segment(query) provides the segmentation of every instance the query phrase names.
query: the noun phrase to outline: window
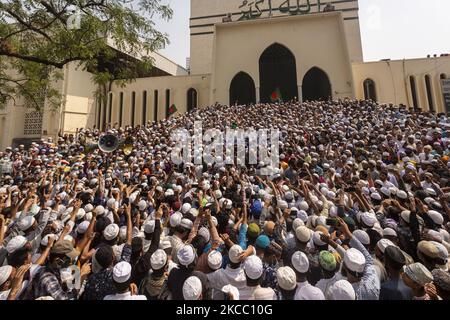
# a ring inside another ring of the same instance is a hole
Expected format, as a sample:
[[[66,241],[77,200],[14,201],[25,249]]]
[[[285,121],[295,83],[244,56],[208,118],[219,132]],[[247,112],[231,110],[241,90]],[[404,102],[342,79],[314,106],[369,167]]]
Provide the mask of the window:
[[[366,100],[370,100],[377,101],[377,99],[375,83],[372,79],[366,79],[363,84],[364,88],[364,95]]]
[[[29,112],[25,113],[24,128],[24,135],[42,135],[43,112],[34,110]]]
[[[425,81],[427,97],[429,109],[429,111],[433,112],[435,111],[433,98],[432,87],[431,78],[429,75],[425,75]]]
[[[442,80],[447,79],[447,75],[443,73],[441,74],[440,75],[440,79]]]
[[[135,118],[136,100],[136,94],[133,90],[131,100],[131,126],[134,127],[135,123]]]
[[[143,91],[142,102],[142,125],[146,126],[147,110],[147,91]]]
[[[167,119],[170,115],[169,111],[170,105],[170,89],[166,89],[165,94],[166,92],[165,99],[165,103],[166,117]]]
[[[158,120],[158,90],[154,90],[154,114],[153,118],[155,122],[156,121]]]
[[[123,117],[123,104],[124,96],[123,92],[120,93],[119,108],[119,127],[123,126],[122,125]]]
[[[112,118],[112,103],[113,97],[112,93],[110,93],[109,104],[108,119],[108,123],[111,124]]]
[[[418,102],[416,84],[414,76],[410,76],[409,81],[410,79],[410,84],[412,97],[414,110],[417,110],[418,108]]]

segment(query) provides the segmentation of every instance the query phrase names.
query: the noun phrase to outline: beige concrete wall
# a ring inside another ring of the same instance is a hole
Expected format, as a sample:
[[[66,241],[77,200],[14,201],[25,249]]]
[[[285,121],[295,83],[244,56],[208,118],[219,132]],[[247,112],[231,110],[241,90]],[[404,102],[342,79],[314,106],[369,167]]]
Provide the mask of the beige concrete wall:
[[[96,121],[95,91],[96,87],[92,80],[92,74],[86,71],[83,71],[82,67],[77,67],[77,65],[72,63],[66,66],[66,74],[63,86],[63,94],[65,97],[65,102],[62,107],[61,112],[61,123],[60,125],[64,132],[71,133],[75,133],[77,128],[88,127],[93,127]]]
[[[402,103],[410,107],[414,106],[413,105],[412,95],[409,77],[414,76],[416,83],[416,89],[419,107],[425,110],[430,110],[427,95],[425,80],[425,76],[429,75],[431,80],[433,101],[437,112],[445,112],[440,78],[441,74],[446,74],[448,78],[450,75],[450,57],[438,57],[432,58],[387,61],[360,63],[352,64],[355,83],[356,94],[357,98],[364,98],[363,82],[369,78],[375,82],[378,101],[385,103]]]
[[[123,92],[123,113],[122,126],[131,125],[132,93],[136,92],[135,113],[135,125],[141,124],[147,121],[154,121],[155,95],[155,90],[158,90],[158,97],[157,120],[165,119],[166,113],[166,90],[170,89],[170,101],[169,105],[175,104],[178,110],[175,115],[186,112],[187,108],[187,91],[191,88],[197,89],[197,107],[203,107],[209,104],[210,75],[198,75],[196,76],[171,76],[146,78],[138,79],[122,88],[118,85],[114,85],[111,91],[113,96],[112,105],[112,124],[119,121],[120,99],[120,93]],[[143,92],[147,91],[147,117],[144,122],[142,116],[143,98]],[[107,122],[108,120],[108,110],[106,110],[107,114]],[[102,107],[102,114],[105,110]]]
[[[191,68],[191,74],[198,74],[211,73],[212,45],[214,41],[214,25],[222,22],[223,17],[230,13],[232,14],[232,20],[237,22],[242,16],[242,9],[238,8],[243,4],[243,0],[191,0],[191,17],[190,22],[191,44],[190,62]],[[345,30],[347,34],[347,43],[350,55],[351,62],[359,62],[363,61],[358,11],[359,10],[358,0],[348,0],[344,1],[340,0],[333,1],[315,0],[310,0],[311,8],[310,13],[315,13],[319,12],[319,8],[318,3],[320,3],[320,13],[328,2],[334,5],[336,10],[340,10],[343,14],[344,20]],[[272,17],[289,16],[289,13],[282,13],[278,10],[281,4],[285,2],[284,0],[271,0],[272,6]],[[265,0],[259,7],[262,11],[261,16],[256,19],[261,19],[269,23],[269,0]],[[307,0],[299,0],[301,5],[307,4]],[[290,1],[292,7],[294,6],[295,0]],[[234,46],[239,47],[240,43],[235,43]],[[255,6],[253,5],[253,11],[256,12]],[[248,1],[248,3],[254,3],[254,1]]]
[[[297,85],[301,86],[305,74],[313,67],[318,67],[328,74],[334,98],[347,97],[353,97],[352,78],[352,73],[346,45],[341,12],[314,15],[296,16],[274,19],[270,25],[261,20],[246,21],[216,25],[216,38],[214,52],[214,59],[211,102],[229,103],[229,87],[234,76],[241,71],[248,73],[253,79],[255,83],[257,99],[258,100],[260,83],[259,74],[259,58],[266,48],[276,42],[280,43],[290,49],[296,59],[297,77]],[[313,33],[315,41],[310,41]],[[232,45],[239,42],[239,46]]]

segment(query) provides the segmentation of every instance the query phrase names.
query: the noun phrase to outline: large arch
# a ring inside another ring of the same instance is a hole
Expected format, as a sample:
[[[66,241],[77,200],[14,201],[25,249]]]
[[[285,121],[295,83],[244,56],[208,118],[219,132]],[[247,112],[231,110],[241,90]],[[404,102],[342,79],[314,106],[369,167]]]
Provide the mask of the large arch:
[[[198,94],[196,89],[192,88],[190,88],[187,92],[187,112],[189,112],[196,108],[197,108],[198,98]]]
[[[281,100],[288,101],[298,97],[298,91],[296,65],[296,59],[292,52],[286,47],[278,43],[274,43],[264,50],[259,59],[260,85],[260,99],[262,103],[272,102],[276,100]]]
[[[303,101],[324,100],[329,100],[332,96],[331,86],[328,75],[321,69],[317,67],[312,67],[305,75],[303,79],[302,87],[303,95]]]
[[[250,75],[244,72],[238,72],[231,81],[229,93],[230,105],[236,104],[251,104],[256,102],[256,94],[255,85],[254,81]]]

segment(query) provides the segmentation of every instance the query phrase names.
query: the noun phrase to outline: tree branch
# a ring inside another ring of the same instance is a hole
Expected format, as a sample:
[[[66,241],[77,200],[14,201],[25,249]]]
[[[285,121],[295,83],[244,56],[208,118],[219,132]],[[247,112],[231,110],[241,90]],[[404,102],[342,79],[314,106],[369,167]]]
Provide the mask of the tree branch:
[[[21,24],[27,27],[28,29],[40,34],[41,35],[51,42],[53,42],[49,35],[46,34],[46,33],[23,20],[22,19],[22,18],[12,11],[8,9],[5,9],[6,12],[13,17]]]

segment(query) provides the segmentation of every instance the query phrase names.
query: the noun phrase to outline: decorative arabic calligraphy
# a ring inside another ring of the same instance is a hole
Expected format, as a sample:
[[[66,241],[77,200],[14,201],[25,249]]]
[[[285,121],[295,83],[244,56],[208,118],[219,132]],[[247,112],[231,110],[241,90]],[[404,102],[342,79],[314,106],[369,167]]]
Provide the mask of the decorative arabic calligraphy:
[[[238,20],[246,20],[259,18],[264,14],[262,13],[268,12],[268,17],[271,17],[274,10],[277,10],[282,13],[287,14],[294,15],[311,13],[312,7],[310,0],[286,0],[282,2],[278,8],[273,7],[273,0],[243,0],[241,5],[239,7],[241,10],[242,15]],[[321,4],[320,0],[317,0],[317,12],[321,12]],[[267,4],[266,8],[263,8],[264,4]]]

